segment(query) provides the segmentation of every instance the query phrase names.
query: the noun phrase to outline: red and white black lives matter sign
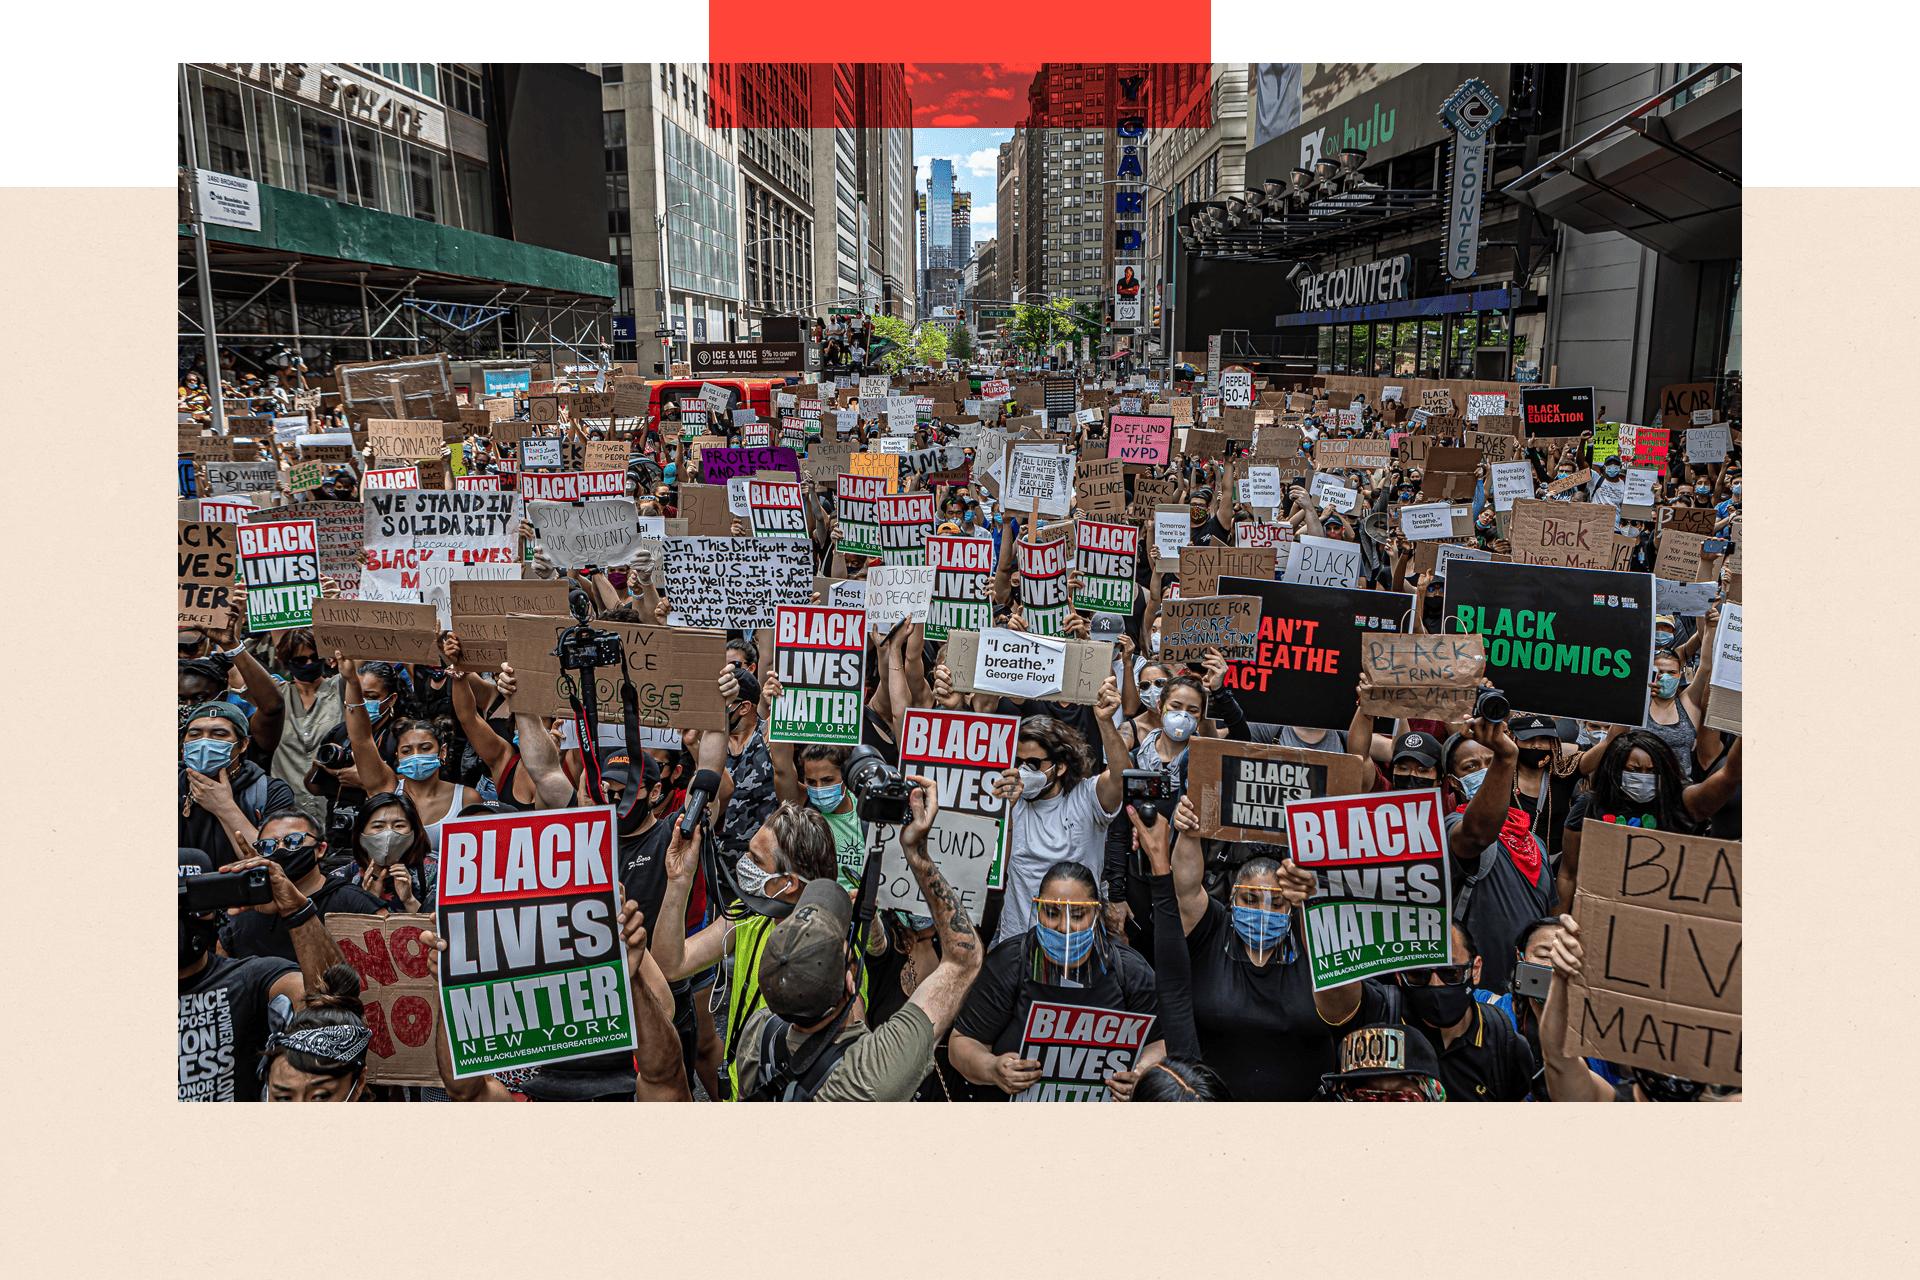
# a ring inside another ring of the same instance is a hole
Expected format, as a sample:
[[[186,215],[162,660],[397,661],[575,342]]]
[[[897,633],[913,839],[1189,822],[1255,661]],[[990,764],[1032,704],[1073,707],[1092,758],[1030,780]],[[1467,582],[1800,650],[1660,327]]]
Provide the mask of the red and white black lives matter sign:
[[[910,707],[904,717],[900,747],[901,772],[926,777],[934,784],[941,808],[936,827],[948,813],[987,818],[997,823],[994,862],[987,881],[988,888],[1001,887],[1007,836],[1005,804],[992,791],[994,779],[1012,766],[1019,717]]]
[[[770,537],[805,537],[806,525],[802,505],[801,486],[796,482],[750,480],[747,485],[753,535]]]
[[[914,494],[902,496],[880,496],[876,502],[880,531],[883,563],[890,565],[924,565],[926,561],[926,543],[932,535],[935,513],[935,500],[933,494]]]
[[[523,499],[571,502],[602,497],[626,497],[627,475],[626,471],[609,471],[524,473],[520,477],[520,491]]]
[[[1411,968],[1451,965],[1450,911],[1452,898],[1440,794],[1436,789],[1287,801],[1285,807],[1290,854],[1297,865],[1320,878],[1320,890],[1306,904],[1308,954],[1315,991]]]
[[[1067,539],[1061,538],[1049,542],[1035,543],[1024,540],[1016,541],[1017,564],[1020,575],[1020,592],[1024,618],[1028,629],[1032,634],[1051,636],[1062,634],[1068,605],[1068,566]]]
[[[1011,1100],[1018,1102],[1095,1102],[1108,1100],[1107,1075],[1132,1070],[1147,1042],[1154,1016],[1125,1011],[1036,1001],[1031,1005],[1022,1038],[1021,1059],[1041,1063],[1040,1079]]]

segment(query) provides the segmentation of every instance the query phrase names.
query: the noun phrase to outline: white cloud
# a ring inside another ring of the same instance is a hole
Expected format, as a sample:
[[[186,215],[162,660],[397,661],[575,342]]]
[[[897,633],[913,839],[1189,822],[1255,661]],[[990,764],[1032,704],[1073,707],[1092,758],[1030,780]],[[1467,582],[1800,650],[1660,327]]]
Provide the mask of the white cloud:
[[[931,162],[934,157],[927,155],[916,156],[915,163],[916,167],[914,185],[916,192],[924,192],[931,175],[930,168]]]
[[[997,178],[997,165],[998,153],[997,149],[981,149],[970,154],[961,162],[969,173],[976,177]]]

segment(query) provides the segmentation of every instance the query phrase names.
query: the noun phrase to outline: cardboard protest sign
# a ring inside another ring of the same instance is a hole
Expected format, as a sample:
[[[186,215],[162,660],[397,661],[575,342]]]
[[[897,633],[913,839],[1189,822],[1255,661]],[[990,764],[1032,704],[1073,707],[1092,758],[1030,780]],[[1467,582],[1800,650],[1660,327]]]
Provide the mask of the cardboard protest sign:
[[[1160,466],[1170,462],[1174,417],[1117,413],[1110,416],[1108,424],[1107,457],[1141,465]]]
[[[1288,584],[1222,575],[1218,583],[1219,592],[1257,596],[1261,602],[1255,657],[1250,661],[1230,663],[1225,681],[1251,720],[1344,730],[1353,718],[1361,646],[1369,632],[1398,631],[1412,599],[1403,593]]]
[[[1532,499],[1534,494],[1534,481],[1531,463],[1524,461],[1509,462],[1495,462],[1488,467],[1495,510],[1499,512],[1511,511],[1515,499]]]
[[[1076,503],[1082,510],[1094,515],[1121,514],[1127,509],[1124,480],[1124,463],[1118,459],[1083,459],[1077,466],[1075,479]]]
[[[368,418],[365,423],[371,455],[386,460],[417,460],[440,457],[444,441],[441,422],[418,419],[386,419]]]
[[[430,605],[392,602],[318,598],[311,605],[313,634],[318,655],[329,660],[334,652],[362,662],[378,661],[439,666],[442,660],[436,609]]]
[[[1440,793],[1433,789],[1289,801],[1284,804],[1291,859],[1321,880],[1323,890],[1306,902],[1306,941],[1313,987],[1317,991],[1369,977],[1380,977],[1406,969],[1451,965],[1451,886]]]
[[[991,790],[997,775],[1012,767],[1019,717],[961,711],[908,708],[902,726],[899,763],[903,774],[923,776],[933,782],[941,805],[929,838],[929,853],[944,872],[947,858],[961,859],[973,868],[984,858],[987,866],[982,883],[989,889],[1002,886],[1007,835],[1005,803]],[[950,881],[962,894],[963,903],[968,901],[960,884]]]
[[[1711,464],[1725,461],[1731,450],[1731,428],[1725,425],[1688,428],[1685,433],[1686,461],[1691,464]]]
[[[1702,410],[1712,413],[1715,387],[1711,381],[1685,384],[1670,384],[1661,389],[1660,425],[1670,430],[1683,429],[1693,424],[1693,415]]]
[[[869,631],[878,639],[884,639],[902,622],[926,622],[938,570],[930,565],[890,566],[877,564],[868,570],[863,597],[863,605]]]
[[[1612,566],[1613,538],[1618,512],[1612,504],[1519,499],[1513,503],[1508,535],[1514,564],[1595,569],[1606,569]]]
[[[851,460],[860,447],[859,441],[850,440],[838,442],[816,442],[810,445],[807,456],[800,461],[807,480],[820,482],[831,481],[838,475],[847,473]]]
[[[525,518],[540,533],[542,548],[555,566],[566,569],[625,564],[639,548],[642,534],[637,526],[637,505],[628,499],[595,501],[576,505],[566,503],[537,501],[526,504]]]
[[[537,424],[550,424],[559,422],[559,397],[555,395],[528,396],[528,420]]]
[[[878,557],[881,553],[880,532],[877,503],[886,494],[888,486],[884,477],[842,474],[836,477],[835,515],[838,523],[837,549],[842,553]]]
[[[878,478],[885,481],[888,493],[896,492],[899,487],[899,454],[882,452],[862,452],[851,456],[848,474],[860,475]]]
[[[1565,1052],[1703,1082],[1739,1086],[1742,1082],[1744,852],[1740,844],[1588,818],[1583,824],[1580,865],[1573,907],[1586,959],[1580,979],[1569,985]]]
[[[798,457],[793,449],[784,447],[764,448],[708,448],[701,457],[702,482],[710,485],[723,483],[726,479],[737,476],[752,476],[759,472],[772,471],[786,472],[797,478],[800,474]]]
[[[1466,635],[1370,635],[1363,640],[1360,665],[1362,681],[1360,708],[1377,718],[1451,720],[1469,715],[1474,705],[1480,677],[1484,674],[1486,661],[1482,637]]]
[[[977,632],[991,625],[989,592],[993,570],[992,542],[984,537],[939,536],[928,539],[928,567],[935,570],[934,586],[927,613],[925,633],[928,640],[944,640],[954,628]]]
[[[1647,574],[1525,565],[1515,562],[1450,561],[1444,592],[1445,612],[1456,619],[1460,633],[1483,636],[1487,664],[1485,674],[1516,706],[1539,713],[1614,724],[1639,725],[1644,720],[1653,640],[1653,577]]]
[[[1217,546],[1185,546],[1179,552],[1179,588],[1182,597],[1218,595],[1217,582],[1222,575],[1271,580],[1276,572],[1277,554],[1273,547]]]
[[[1237,545],[1242,548],[1274,548],[1295,540],[1292,526],[1253,522],[1235,522],[1235,537]],[[1255,571],[1242,576],[1262,576]]]
[[[368,1047],[366,1080],[370,1084],[440,1087],[440,1082],[433,1037],[440,1033],[439,999],[432,954],[420,941],[421,932],[434,928],[434,917],[423,914],[392,914],[385,917],[342,913],[324,916],[325,928],[362,981],[363,1019],[373,1037]]]
[[[669,625],[748,630],[774,626],[776,605],[806,605],[811,595],[814,565],[810,545],[803,539],[772,539],[713,537],[665,538],[662,548],[666,582],[664,593],[672,603]]]
[[[751,479],[748,486],[751,527],[755,537],[806,537],[807,530],[799,483]]]
[[[1138,557],[1140,530],[1134,525],[1081,520],[1076,522],[1074,542],[1074,565],[1083,582],[1073,600],[1074,608],[1096,612],[1131,614],[1136,594],[1135,569]]]
[[[1154,1016],[1106,1008],[1036,1000],[1030,1005],[1019,1051],[1021,1059],[1042,1063],[1038,1081],[1009,1100],[1016,1102],[1108,1102],[1107,1075],[1132,1070],[1149,1041]]]
[[[1188,793],[1195,797],[1200,819],[1199,835],[1217,839],[1285,845],[1286,841],[1284,804],[1291,800],[1363,793],[1373,785],[1372,769],[1349,754],[1225,740],[1196,735],[1189,743]]]
[[[926,543],[932,535],[936,516],[935,498],[930,492],[902,495],[885,495],[877,499],[875,505],[879,521],[881,554],[884,563],[891,565],[924,565],[926,561]]]
[[[1159,507],[1179,504],[1184,495],[1183,485],[1173,480],[1162,480],[1147,476],[1137,476],[1134,482],[1133,508],[1137,511],[1153,510]]]
[[[454,580],[448,584],[451,629],[460,643],[460,656],[456,665],[460,672],[498,673],[501,663],[510,661],[506,624],[509,615],[547,616],[558,627],[572,623],[568,605],[569,583],[563,578],[549,580]]]
[[[1653,570],[1655,577],[1675,582],[1691,583],[1703,580],[1702,551],[1708,539],[1702,535],[1690,533],[1669,527],[1660,533],[1658,540],[1658,552]]]
[[[637,1049],[624,945],[619,935],[615,821],[613,808],[598,806],[444,820],[436,906],[436,931],[449,945],[438,957],[442,1007],[455,1079],[610,1053],[630,1054]]]
[[[1232,595],[1188,597],[1183,594],[1179,599],[1163,600],[1160,608],[1161,632],[1159,659],[1168,663],[1204,662],[1206,648],[1218,648],[1229,661],[1252,661],[1255,657],[1260,618],[1260,602],[1256,597]]]
[[[860,744],[865,706],[866,617],[862,610],[821,606],[781,606],[776,609],[775,664],[781,687],[768,725],[767,740],[776,743],[819,743],[852,746]]]
[[[1016,541],[1015,547],[1023,616],[1029,631],[1035,635],[1054,636],[1062,634],[1069,604],[1068,579],[1070,560],[1068,544],[1064,539],[1038,542],[1022,538]]]
[[[715,678],[724,662],[725,630],[613,622],[600,619],[593,626],[620,636],[623,667],[637,694],[639,725],[649,728],[725,729],[728,711],[717,693]],[[596,669],[593,690],[579,688],[579,672],[563,672],[555,652],[559,634],[574,623],[571,617],[510,615],[503,620],[507,648],[521,691],[514,702],[529,713],[572,719],[569,684],[583,697],[594,696],[602,724],[620,724],[623,717],[620,671],[609,668]]]
[[[312,602],[320,596],[320,573],[316,525],[312,519],[241,524],[236,530],[241,569],[247,591],[248,627],[254,633],[310,626]]]
[[[979,633],[954,629],[949,636],[948,663],[957,693],[994,692],[1013,699],[1050,697],[1058,701],[1088,705],[1096,704],[1101,683],[1111,676],[1114,646],[1111,642],[1066,640],[990,627]]]
[[[178,569],[178,626],[224,627],[233,608],[231,588],[236,578],[237,525],[224,522],[179,521],[177,539]]]

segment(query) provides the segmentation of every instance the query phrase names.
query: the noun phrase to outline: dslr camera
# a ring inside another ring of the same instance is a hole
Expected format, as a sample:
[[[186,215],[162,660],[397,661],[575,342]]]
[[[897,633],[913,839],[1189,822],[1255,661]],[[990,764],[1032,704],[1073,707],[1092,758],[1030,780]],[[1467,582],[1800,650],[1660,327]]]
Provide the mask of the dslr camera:
[[[247,907],[271,903],[272,895],[269,867],[257,866],[234,872],[208,872],[179,879],[178,897],[179,909],[184,914],[200,915],[233,907]]]
[[[1478,690],[1472,716],[1488,722],[1505,722],[1511,713],[1510,703],[1502,690],[1483,687]]]
[[[891,767],[876,749],[863,744],[852,749],[844,773],[846,784],[857,799],[856,813],[861,822],[898,825],[907,823],[911,818],[910,801],[912,786],[898,770]]]
[[[598,630],[583,623],[561,633],[553,655],[557,657],[563,670],[577,670],[601,667],[620,667],[623,663],[623,652],[621,639],[616,633]]]
[[[346,745],[335,742],[324,742],[314,751],[314,763],[331,770],[342,770],[352,765],[350,750]]]

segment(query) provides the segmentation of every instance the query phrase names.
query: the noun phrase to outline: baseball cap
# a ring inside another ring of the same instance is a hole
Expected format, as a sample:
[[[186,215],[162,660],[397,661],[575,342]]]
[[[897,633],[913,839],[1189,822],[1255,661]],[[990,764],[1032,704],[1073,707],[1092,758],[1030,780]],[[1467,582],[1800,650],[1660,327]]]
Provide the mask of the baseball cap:
[[[1322,1074],[1321,1082],[1352,1081],[1390,1075],[1419,1075],[1438,1080],[1438,1064],[1436,1052],[1425,1036],[1404,1026],[1393,1024],[1375,1024],[1352,1031],[1342,1040],[1339,1053],[1340,1071]]]
[[[1522,741],[1534,738],[1558,738],[1559,732],[1557,723],[1554,719],[1537,714],[1515,715],[1508,722],[1509,731],[1516,740]]]
[[[846,947],[853,916],[853,901],[832,877],[808,881],[792,913],[771,929],[758,972],[761,993],[769,1009],[787,1021],[802,1026],[820,1021],[836,1007],[845,991]]]
[[[1438,768],[1441,756],[1441,742],[1431,734],[1416,729],[1400,735],[1394,742],[1390,763],[1406,758],[1412,759],[1427,767]]]
[[[1189,495],[1188,502],[1213,499],[1213,491],[1211,487],[1203,485],[1193,490]]]

